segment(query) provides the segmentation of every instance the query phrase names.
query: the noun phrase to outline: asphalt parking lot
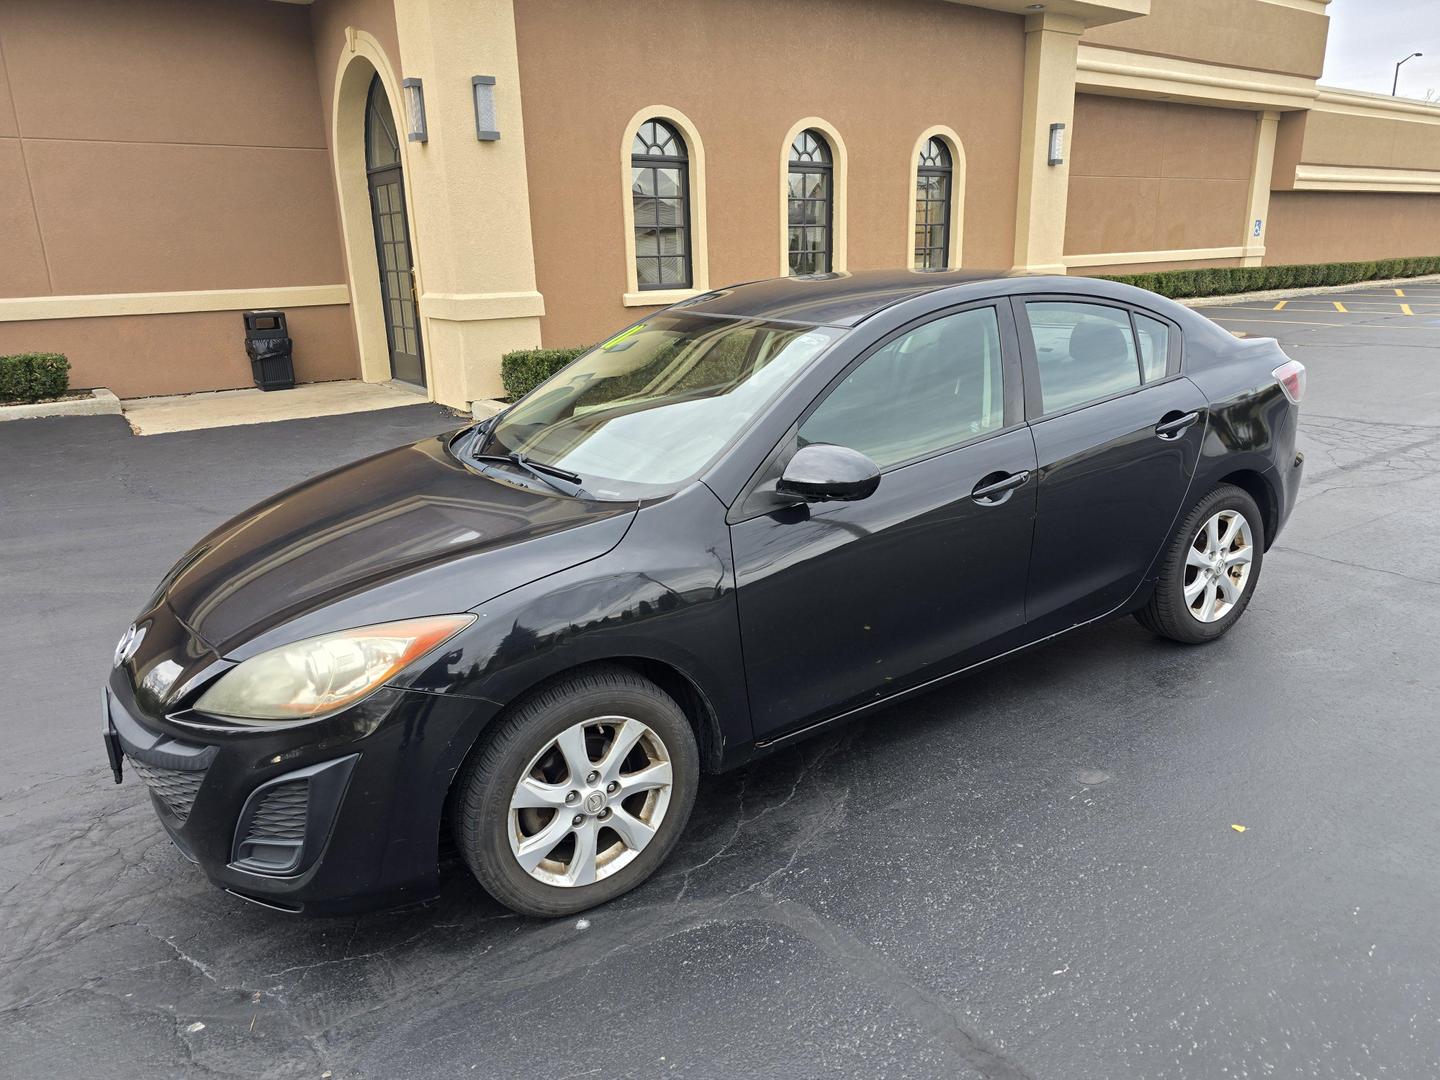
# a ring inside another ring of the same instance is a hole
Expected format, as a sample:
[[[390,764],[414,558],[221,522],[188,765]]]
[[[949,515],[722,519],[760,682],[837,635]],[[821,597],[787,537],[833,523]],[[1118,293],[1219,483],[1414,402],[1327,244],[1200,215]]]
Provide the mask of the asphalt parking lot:
[[[0,424],[0,735],[0,1077],[656,1077],[918,1077],[1053,1078],[1427,1077],[1440,1074],[1440,621],[1440,283],[1413,284],[1205,308],[1227,330],[1277,337],[1311,372],[1301,431],[1307,483],[1243,621],[1220,643],[1194,650],[1155,640],[1128,619],[1085,631],[703,786],[689,829],[665,869],[639,890],[581,920],[527,921],[503,911],[455,864],[436,903],[408,911],[341,919],[295,919],[253,908],[210,887],[164,839],[139,783],[111,784],[98,735],[98,693],[116,639],[174,557],[231,513],[312,472],[456,424],[435,406],[137,439],[114,417]]]

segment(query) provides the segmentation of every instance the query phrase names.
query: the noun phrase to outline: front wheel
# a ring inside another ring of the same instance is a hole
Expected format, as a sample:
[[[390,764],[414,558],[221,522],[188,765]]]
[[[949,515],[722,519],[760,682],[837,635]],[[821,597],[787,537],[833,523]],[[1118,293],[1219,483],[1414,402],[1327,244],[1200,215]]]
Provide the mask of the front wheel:
[[[514,706],[457,777],[452,801],[452,824],[462,855],[479,882],[496,900],[522,914],[549,917],[574,913],[618,897],[644,881],[661,864],[684,828],[698,789],[699,763],[695,736],[683,711],[662,689],[625,667],[604,665],[578,671],[549,684]]]
[[[1248,492],[1224,483],[1205,496],[1181,522],[1163,554],[1159,578],[1149,602],[1135,615],[1142,625],[1158,635],[1183,643],[1196,644],[1215,640],[1227,632],[1242,615],[1254,591],[1263,561],[1264,523],[1257,505]]]

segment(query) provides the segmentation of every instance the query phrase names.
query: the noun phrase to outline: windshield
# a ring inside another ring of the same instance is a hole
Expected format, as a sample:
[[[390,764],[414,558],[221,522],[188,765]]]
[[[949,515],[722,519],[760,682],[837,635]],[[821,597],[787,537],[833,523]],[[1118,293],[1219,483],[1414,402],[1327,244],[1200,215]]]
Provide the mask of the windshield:
[[[587,495],[600,499],[641,498],[662,493],[697,475],[805,365],[845,332],[835,328],[728,319],[674,312],[657,315],[628,329],[586,353],[502,414],[475,451],[495,455],[521,454],[529,462],[575,474]]]

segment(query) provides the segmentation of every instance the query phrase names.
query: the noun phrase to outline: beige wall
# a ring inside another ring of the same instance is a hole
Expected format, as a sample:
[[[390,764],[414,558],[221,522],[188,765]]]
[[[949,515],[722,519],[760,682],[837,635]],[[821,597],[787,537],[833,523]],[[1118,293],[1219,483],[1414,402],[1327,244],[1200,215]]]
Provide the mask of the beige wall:
[[[398,72],[402,63],[396,28],[394,0],[315,0],[309,9],[312,40],[325,130],[329,130],[338,57],[346,44],[345,28],[352,26],[373,36]]]
[[[1279,264],[1348,261],[1435,255],[1440,252],[1440,196],[1427,194],[1303,191],[1276,192],[1271,196],[1266,264]]]
[[[1151,0],[1151,15],[1092,29],[1083,36],[1084,43],[1267,72],[1318,77],[1323,65],[1328,19],[1323,15],[1263,0]]]
[[[527,144],[527,160],[538,287],[546,300],[541,332],[546,345],[582,344],[641,315],[643,310],[621,306],[626,286],[619,145],[628,119],[646,105],[667,105],[690,117],[702,137],[706,154],[710,281],[713,286],[774,275],[779,264],[779,171],[781,141],[795,121],[815,115],[835,126],[848,148],[848,268],[907,265],[912,150],[919,132],[938,123],[954,128],[963,141],[968,172],[963,261],[970,267],[1012,265],[1024,51],[1022,18],[931,0],[836,0],[815,20],[816,6],[794,0],[677,0],[664,9],[664,49],[643,45],[656,19],[655,5],[634,0],[582,4],[567,0],[518,0],[515,11]]]
[[[243,346],[242,318],[238,310],[45,320],[30,322],[0,322],[0,355],[40,349],[65,353],[71,361],[71,385],[77,387],[107,386],[122,398],[222,389],[252,385],[251,371]],[[287,309],[288,326],[295,343],[294,355],[297,378],[304,382],[354,378],[353,355],[334,344],[350,340],[348,306],[322,306]]]
[[[1305,166],[1315,167],[1333,182],[1385,184],[1420,183],[1440,192],[1440,108],[1416,111],[1413,105],[1368,96],[1347,95],[1337,100],[1321,100],[1314,109],[1285,115],[1280,122],[1273,185],[1277,190],[1291,190],[1297,185],[1297,169],[1303,181]],[[1392,170],[1388,177],[1380,170]]]
[[[1248,209],[1247,199],[1255,133],[1255,114],[1238,110],[1080,94],[1076,96],[1065,249],[1067,255],[1163,251],[1237,246],[1243,241]]]
[[[1239,256],[1231,258],[1186,260],[1174,262],[1142,263],[1126,263],[1073,269],[1068,272],[1073,275],[1110,277],[1142,273],[1238,266],[1242,265],[1242,260]]]
[[[0,97],[0,232],[7,240],[0,266],[0,298],[334,285],[345,280],[307,11],[295,5],[224,0],[50,0],[0,6],[6,100]],[[77,349],[75,385],[106,384],[124,394],[141,385],[169,392],[249,383],[238,314],[218,313],[0,323],[6,349]],[[355,373],[353,339],[328,332],[334,317],[292,313],[301,375],[317,379]],[[324,339],[301,340],[300,327],[326,331]],[[115,343],[108,358],[101,355],[107,335]]]

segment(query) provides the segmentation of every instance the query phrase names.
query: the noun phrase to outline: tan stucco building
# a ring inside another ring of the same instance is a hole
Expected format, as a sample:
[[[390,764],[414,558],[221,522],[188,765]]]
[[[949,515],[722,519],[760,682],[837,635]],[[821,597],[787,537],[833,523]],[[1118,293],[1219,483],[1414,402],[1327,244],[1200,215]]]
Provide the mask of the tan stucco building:
[[[46,350],[70,355],[74,383],[136,396],[248,385],[239,311],[274,306],[287,311],[301,380],[404,378],[452,407],[500,393],[498,356],[514,347],[583,345],[661,305],[709,287],[796,271],[942,265],[1082,273],[1440,255],[1440,106],[1320,86],[1329,0],[680,0],[661,5],[633,0],[11,0],[0,9],[0,353]]]

